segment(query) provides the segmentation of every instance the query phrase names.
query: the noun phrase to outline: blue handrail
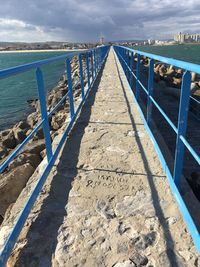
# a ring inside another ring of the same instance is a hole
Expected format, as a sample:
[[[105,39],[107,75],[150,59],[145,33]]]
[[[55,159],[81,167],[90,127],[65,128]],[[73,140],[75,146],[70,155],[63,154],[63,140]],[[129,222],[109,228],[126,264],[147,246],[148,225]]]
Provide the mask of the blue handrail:
[[[27,143],[42,126],[43,129],[45,140],[47,156],[48,161],[44,171],[38,181],[20,214],[0,253],[0,267],[4,267],[7,261],[26,220],[47,177],[50,172],[55,161],[65,141],[67,136],[71,129],[73,124],[85,101],[107,56],[109,50],[109,46],[102,46],[94,49],[71,53],[64,55],[47,59],[3,70],[0,71],[0,80],[32,69],[36,70],[36,78],[39,96],[42,119],[26,138],[3,163],[0,167],[0,172],[4,171],[8,165],[19,153]],[[59,60],[63,60],[66,62],[68,83],[68,91],[52,109],[49,113],[47,111],[45,93],[42,70],[39,68],[43,65],[49,64]],[[49,118],[54,114],[57,109],[66,99],[69,99],[70,105],[70,111],[71,119],[66,127],[59,143],[54,152],[52,150],[49,125]],[[71,72],[71,60],[74,56],[78,56],[79,58],[80,81],[82,93],[82,99],[75,111],[72,89],[78,85],[72,83]],[[83,55],[86,55],[87,62],[86,63],[86,68],[84,71],[82,65]],[[87,73],[87,86],[84,87],[84,74]]]
[[[190,94],[191,76],[190,71],[195,72],[200,74],[200,66],[195,64],[189,63],[144,52],[121,46],[114,46],[115,52],[121,64],[127,78],[127,82],[130,90],[143,120],[146,128],[150,136],[160,160],[163,168],[168,178],[171,189],[176,199],[183,217],[190,232],[198,252],[200,253],[200,235],[194,222],[179,191],[183,167],[184,148],[186,147],[196,162],[200,165],[200,157],[194,149],[186,139],[185,135],[187,126],[187,120],[189,108],[189,101],[191,98]],[[162,109],[153,96],[153,86],[154,64],[152,63],[156,60],[185,70],[182,81],[180,101],[178,124],[178,128],[174,124]],[[170,170],[158,144],[150,127],[151,119],[151,106],[154,105],[176,134],[176,147],[173,174]],[[143,56],[150,58],[150,61],[148,77],[148,88],[145,88],[140,79],[141,70],[140,69],[141,65],[140,60],[142,55]],[[143,113],[139,102],[140,88],[146,93],[148,101],[147,102],[147,121]],[[132,57],[131,61],[132,63],[134,55],[137,55],[137,61],[136,74],[134,73],[133,66],[128,58]],[[134,95],[132,89],[133,86],[129,79],[130,75],[136,80],[136,90]],[[199,101],[195,99],[198,103]]]

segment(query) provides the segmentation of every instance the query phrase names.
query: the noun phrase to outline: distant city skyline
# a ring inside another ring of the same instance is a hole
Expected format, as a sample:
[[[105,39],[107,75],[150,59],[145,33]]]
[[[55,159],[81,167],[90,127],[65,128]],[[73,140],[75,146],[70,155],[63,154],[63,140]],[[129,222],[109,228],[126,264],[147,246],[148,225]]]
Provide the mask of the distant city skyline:
[[[176,1],[164,0],[159,1],[155,0],[109,0],[87,0],[83,1],[79,0],[38,0],[32,1],[18,0],[9,0],[1,2],[0,17],[0,41],[23,41],[27,42],[46,41],[93,42],[98,41],[102,35],[107,41],[123,40],[160,39],[172,39],[174,35],[179,32],[192,34],[198,32],[200,27],[200,2],[197,0],[184,0],[178,3],[178,7]]]
[[[200,34],[196,33],[196,34],[180,33],[182,32],[179,33],[174,35],[174,39],[175,41],[180,43],[191,42],[199,42],[200,40]]]

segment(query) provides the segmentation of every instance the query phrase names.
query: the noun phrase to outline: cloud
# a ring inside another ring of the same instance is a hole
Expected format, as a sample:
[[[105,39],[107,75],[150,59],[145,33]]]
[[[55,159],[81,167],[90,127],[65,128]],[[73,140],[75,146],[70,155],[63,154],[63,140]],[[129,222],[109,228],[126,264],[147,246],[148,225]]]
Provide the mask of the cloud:
[[[198,31],[200,24],[200,16],[199,12],[200,4],[198,0],[184,0],[180,1],[162,0],[90,0],[33,0],[8,0],[1,3],[0,16],[0,38],[5,41],[9,40],[34,41],[56,40],[71,41],[97,41],[102,34],[107,40],[130,39],[161,38],[168,38],[173,36],[176,32],[189,30]]]
[[[60,29],[50,29],[46,32],[45,27],[35,25],[27,23],[23,21],[15,19],[4,19],[0,18],[0,40],[5,41],[23,41],[27,42],[34,41],[48,41],[56,39],[58,40],[62,40],[62,33],[60,36]]]

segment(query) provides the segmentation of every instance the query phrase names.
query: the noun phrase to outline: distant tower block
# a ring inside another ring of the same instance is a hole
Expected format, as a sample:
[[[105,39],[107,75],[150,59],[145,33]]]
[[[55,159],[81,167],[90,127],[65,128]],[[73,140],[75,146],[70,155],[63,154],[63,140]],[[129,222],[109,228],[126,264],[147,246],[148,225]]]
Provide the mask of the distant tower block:
[[[104,37],[100,37],[100,44],[103,45],[105,40],[104,41]]]

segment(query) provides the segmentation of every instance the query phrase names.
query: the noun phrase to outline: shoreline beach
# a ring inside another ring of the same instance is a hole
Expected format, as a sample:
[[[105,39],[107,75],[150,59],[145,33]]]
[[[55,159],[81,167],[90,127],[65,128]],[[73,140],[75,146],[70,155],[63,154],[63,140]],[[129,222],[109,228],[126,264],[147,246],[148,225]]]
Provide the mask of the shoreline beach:
[[[43,50],[14,50],[0,51],[0,54],[5,53],[30,53],[45,52],[68,52],[83,51],[87,49],[45,49]]]

